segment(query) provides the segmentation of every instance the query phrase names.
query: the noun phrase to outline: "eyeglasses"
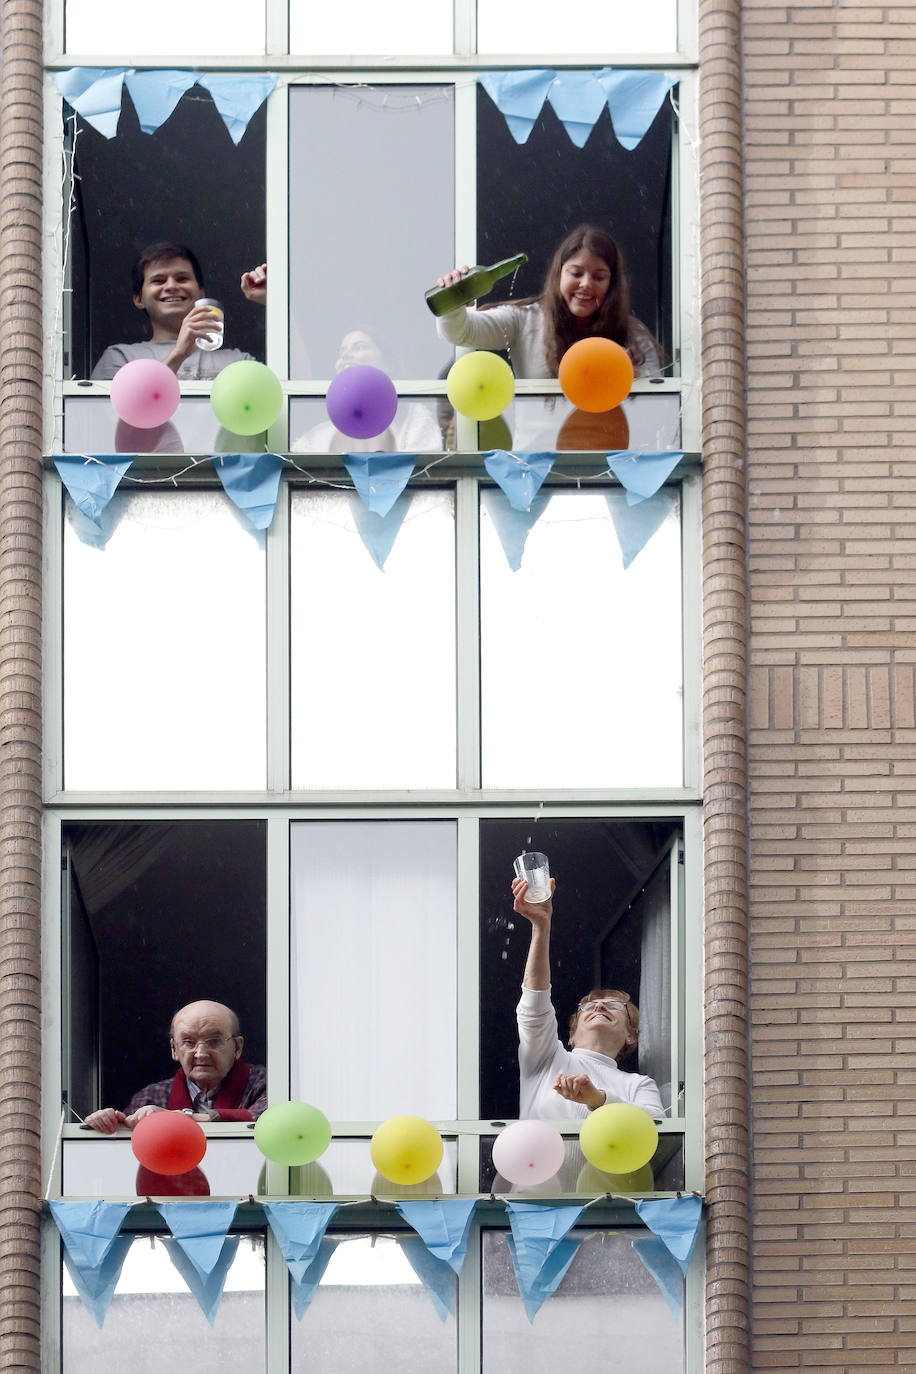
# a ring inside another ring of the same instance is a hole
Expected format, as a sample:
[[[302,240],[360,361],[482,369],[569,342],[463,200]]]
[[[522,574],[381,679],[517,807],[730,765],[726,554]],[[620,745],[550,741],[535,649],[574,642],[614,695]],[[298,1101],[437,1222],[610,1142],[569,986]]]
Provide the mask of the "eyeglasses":
[[[608,1009],[619,1008],[625,1011],[628,1023],[631,1023],[630,1000],[629,995],[623,994],[617,997],[606,997],[594,999],[584,999],[579,1002],[577,1010],[581,1013],[604,1007]]]
[[[235,1039],[235,1036],[224,1036],[193,1039],[188,1036],[172,1042],[181,1052],[192,1052],[201,1044],[207,1052],[217,1052],[224,1044]]]

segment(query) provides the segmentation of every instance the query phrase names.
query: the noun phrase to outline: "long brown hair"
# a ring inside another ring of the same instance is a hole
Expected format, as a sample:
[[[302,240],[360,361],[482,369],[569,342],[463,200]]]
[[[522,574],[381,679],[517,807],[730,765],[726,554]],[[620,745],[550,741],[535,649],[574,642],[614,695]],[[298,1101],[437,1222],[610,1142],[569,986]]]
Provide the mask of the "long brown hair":
[[[626,348],[637,368],[645,359],[643,336],[652,337],[631,315],[629,282],[622,254],[615,240],[606,231],[593,225],[583,224],[574,229],[557,248],[547,273],[539,300],[543,315],[545,352],[551,375],[557,375],[560,360],[571,345],[584,336],[598,336],[608,338]],[[563,265],[582,250],[596,254],[606,262],[611,273],[608,291],[600,307],[588,321],[583,335],[581,323],[573,317],[560,293],[560,281]]]

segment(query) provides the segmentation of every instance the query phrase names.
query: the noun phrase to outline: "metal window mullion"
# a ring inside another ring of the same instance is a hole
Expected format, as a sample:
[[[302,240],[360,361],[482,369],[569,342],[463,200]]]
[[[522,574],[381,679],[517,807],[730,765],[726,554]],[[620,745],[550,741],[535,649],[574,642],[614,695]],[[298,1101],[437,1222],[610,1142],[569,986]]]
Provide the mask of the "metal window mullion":
[[[63,751],[63,607],[63,485],[55,470],[45,473],[43,482],[44,508],[43,550],[44,558],[42,672],[43,752],[43,786],[45,798],[59,794],[64,784]]]
[[[478,1214],[472,1223],[466,1255],[458,1283],[458,1363],[457,1374],[480,1374],[482,1362],[482,1229]]]
[[[289,79],[281,76],[275,89],[268,98],[265,162],[265,246],[269,265],[266,331],[266,363],[280,379],[289,379],[289,210],[268,215],[267,206],[289,206],[289,110]],[[268,431],[267,442],[272,451],[286,452],[289,442],[288,397],[279,418]]]
[[[683,819],[685,865],[680,869],[679,914],[682,931],[683,1026],[682,1030],[684,1075],[686,1086],[683,1110],[685,1129],[685,1188],[702,1193],[706,1184],[704,1137],[703,1068],[704,1015],[703,1008],[703,818],[700,808],[687,809]]]
[[[60,323],[62,319],[63,249],[68,210],[67,203],[61,199],[64,182],[64,133],[62,117],[62,97],[47,75],[44,82],[43,137],[44,160],[43,173],[43,206],[42,211],[43,265],[44,401],[43,430],[45,450],[51,452],[62,448],[62,400],[60,384],[62,369],[62,348]]]
[[[290,868],[289,817],[281,813],[266,821],[266,873],[267,1065],[267,1094],[269,1102],[278,1103],[288,1101],[290,1096],[290,982]],[[268,1189],[272,1196],[287,1196],[289,1189],[289,1170],[284,1166],[268,1162]]]
[[[700,373],[699,218],[697,148],[698,141],[696,97],[697,89],[697,73],[684,71],[679,74],[677,135],[673,148],[672,249],[675,341],[680,351],[680,373],[683,383],[681,394],[681,446],[691,453],[700,449]]]
[[[267,56],[285,56],[289,51],[289,35],[290,31],[289,14],[291,0],[266,0],[265,9],[265,49]]]
[[[457,821],[457,993],[458,1119],[464,1122],[476,1120],[479,1115],[479,824],[477,816],[460,816]],[[476,1193],[478,1187],[479,1163],[478,1138],[473,1134],[466,1136],[458,1136],[458,1192]]]
[[[453,38],[454,54],[461,56],[471,56],[476,53],[477,43],[477,0],[453,0]]]
[[[276,513],[266,536],[266,697],[267,787],[270,792],[287,792],[290,787],[291,690],[290,685],[290,598],[289,575],[290,549],[290,490],[286,482],[281,481]]]
[[[470,75],[456,81],[454,114],[455,120],[455,264],[475,263],[477,255],[477,165],[476,80]],[[477,422],[458,413],[456,417],[456,447],[462,451],[474,450],[478,447]]]
[[[681,505],[682,622],[681,627],[682,653],[682,721],[683,785],[698,794],[701,786],[701,723],[702,679],[702,612],[700,591],[702,580],[702,556],[700,544],[700,483],[697,477],[688,475],[682,480],[680,489]]]
[[[456,548],[456,614],[457,784],[459,791],[478,791],[481,785],[480,732],[480,652],[479,521],[478,482],[476,477],[461,477],[456,480],[456,513],[455,526]]]
[[[265,1225],[265,1298],[266,1374],[289,1374],[291,1366],[291,1311],[289,1270],[269,1225]]]

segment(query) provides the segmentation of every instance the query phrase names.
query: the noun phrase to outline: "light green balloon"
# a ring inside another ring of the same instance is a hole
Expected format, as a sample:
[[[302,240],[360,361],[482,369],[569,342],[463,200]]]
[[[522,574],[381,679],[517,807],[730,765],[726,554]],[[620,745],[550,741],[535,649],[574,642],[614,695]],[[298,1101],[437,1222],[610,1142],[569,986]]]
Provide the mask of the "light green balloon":
[[[216,417],[224,428],[240,435],[252,435],[266,430],[280,415],[283,403],[283,391],[280,381],[267,366],[252,360],[244,360],[230,364],[213,379],[211,390],[211,405]]]
[[[309,1164],[325,1152],[331,1140],[331,1126],[327,1119],[317,1108],[302,1102],[288,1102],[269,1107],[257,1120],[254,1131],[255,1143],[266,1158],[277,1163],[293,1166]]]

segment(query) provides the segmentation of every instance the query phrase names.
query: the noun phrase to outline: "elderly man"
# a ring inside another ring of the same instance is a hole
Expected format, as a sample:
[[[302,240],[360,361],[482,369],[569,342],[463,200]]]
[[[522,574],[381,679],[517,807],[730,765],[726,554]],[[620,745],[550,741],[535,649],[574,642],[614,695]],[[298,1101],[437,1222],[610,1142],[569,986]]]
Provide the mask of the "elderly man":
[[[244,1043],[236,1014],[224,1004],[210,1001],[198,1001],[181,1008],[173,1017],[170,1032],[171,1057],[180,1066],[174,1077],[147,1086],[133,1096],[125,1112],[112,1108],[103,1108],[87,1116],[85,1124],[102,1133],[112,1134],[121,1126],[131,1129],[146,1115],[161,1110],[180,1111],[202,1122],[229,1121],[253,1121],[266,1107],[266,1070],[261,1066],[248,1064],[240,1058]]]

